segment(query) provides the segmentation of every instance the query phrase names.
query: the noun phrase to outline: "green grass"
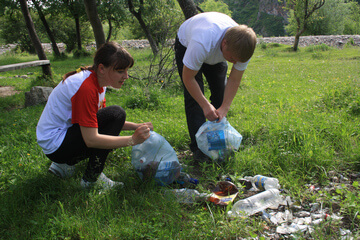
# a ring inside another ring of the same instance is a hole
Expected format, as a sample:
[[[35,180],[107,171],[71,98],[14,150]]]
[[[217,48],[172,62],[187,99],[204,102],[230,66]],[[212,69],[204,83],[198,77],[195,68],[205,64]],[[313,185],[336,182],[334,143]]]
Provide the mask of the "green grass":
[[[359,48],[351,47],[340,49],[321,47],[301,48],[296,54],[283,45],[270,45],[266,47],[258,47],[248,67],[228,115],[228,120],[244,137],[240,149],[228,163],[222,166],[205,164],[197,169],[191,166],[187,152],[189,142],[183,104],[182,90],[179,82],[169,82],[165,88],[160,89],[161,84],[156,81],[143,80],[151,57],[151,50],[130,50],[137,62],[130,73],[134,78],[129,79],[120,90],[110,90],[107,95],[107,105],[119,104],[127,110],[127,120],[137,122],[151,121],[156,131],[167,139],[181,157],[180,161],[190,166],[188,171],[200,180],[198,192],[207,192],[207,185],[217,181],[217,176],[227,174],[236,177],[259,174],[276,177],[294,201],[315,202],[321,198],[326,206],[333,207],[333,199],[337,199],[342,214],[347,221],[341,225],[324,223],[316,227],[313,236],[317,239],[338,238],[340,227],[350,229],[354,234],[358,234],[360,204],[358,183],[354,182],[353,186],[339,189],[334,193],[320,194],[310,194],[307,190],[307,184],[318,184],[324,186],[329,182],[329,171],[335,171],[346,176],[360,170],[359,122],[360,112],[360,57]],[[229,221],[226,216],[227,209],[205,203],[188,206],[180,204],[163,194],[164,187],[140,181],[131,164],[131,148],[117,149],[110,154],[104,172],[111,178],[125,183],[125,188],[101,194],[95,191],[82,191],[79,184],[86,163],[79,163],[76,177],[68,180],[60,180],[46,172],[50,163],[36,142],[35,128],[44,106],[24,107],[24,93],[37,83],[37,77],[41,75],[41,68],[30,68],[0,74],[0,86],[13,86],[22,93],[10,97],[0,98],[0,239],[231,239],[260,236],[264,229],[264,224],[260,218],[254,217]],[[64,73],[74,70],[79,66],[91,64],[91,57],[78,59],[54,60],[50,57],[55,80],[59,82]],[[36,60],[37,56],[0,56],[0,65],[24,61]],[[14,78],[14,75],[21,75],[34,72],[28,79]]]

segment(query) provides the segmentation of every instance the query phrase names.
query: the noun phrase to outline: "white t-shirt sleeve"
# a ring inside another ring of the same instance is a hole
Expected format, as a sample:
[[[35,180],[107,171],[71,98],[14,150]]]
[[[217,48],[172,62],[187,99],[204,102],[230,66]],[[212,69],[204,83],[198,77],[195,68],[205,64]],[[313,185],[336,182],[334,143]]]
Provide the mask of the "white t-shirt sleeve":
[[[247,67],[247,66],[250,61],[250,58],[248,61],[243,63],[241,62],[237,62],[234,64],[234,68],[240,71],[244,71]]]

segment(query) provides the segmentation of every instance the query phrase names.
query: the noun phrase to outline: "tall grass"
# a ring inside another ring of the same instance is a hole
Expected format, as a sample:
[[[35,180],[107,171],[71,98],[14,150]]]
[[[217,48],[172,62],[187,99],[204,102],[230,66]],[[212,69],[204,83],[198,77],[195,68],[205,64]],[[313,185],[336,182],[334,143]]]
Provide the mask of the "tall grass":
[[[119,104],[126,109],[128,122],[153,121],[154,130],[165,137],[181,157],[180,161],[188,166],[186,171],[201,180],[197,191],[208,192],[208,185],[216,182],[219,175],[226,174],[236,178],[248,175],[262,174],[278,178],[282,186],[295,201],[317,201],[319,196],[309,194],[306,190],[306,184],[328,184],[328,172],[334,170],[347,176],[350,172],[359,172],[360,154],[359,138],[360,94],[360,76],[359,49],[354,47],[340,49],[320,47],[301,48],[297,53],[288,51],[287,47],[280,45],[270,45],[256,49],[228,115],[228,121],[244,136],[241,148],[226,165],[204,164],[196,168],[192,166],[188,152],[189,141],[183,104],[182,87],[179,82],[172,82],[164,89],[159,82],[144,82],[139,75],[143,72],[151,59],[151,50],[130,50],[137,61],[130,74],[134,77],[129,79],[120,90],[110,90],[107,94],[107,105]],[[226,209],[207,203],[200,203],[189,206],[180,204],[174,199],[163,194],[164,188],[152,183],[141,182],[131,165],[131,148],[117,149],[110,154],[104,172],[112,179],[126,183],[124,188],[100,194],[96,191],[83,191],[79,185],[86,163],[78,164],[76,177],[62,181],[46,172],[50,163],[36,143],[35,128],[44,106],[23,108],[24,101],[23,92],[37,84],[36,79],[40,74],[40,68],[30,68],[0,74],[0,86],[11,85],[23,93],[0,99],[0,140],[0,238],[5,239],[229,239],[260,236],[266,227],[262,220],[254,217],[229,221],[225,213],[231,206]],[[354,191],[345,188],[332,195],[320,196],[331,207],[333,197],[340,200],[341,213],[351,220],[344,226],[319,224],[314,233],[315,238],[338,238],[340,227],[348,228],[358,235],[360,203],[358,193],[358,186],[353,184]],[[64,73],[76,69],[79,65],[91,65],[91,57],[78,59],[69,58],[65,60],[50,60],[55,78],[58,82]],[[0,55],[0,65],[23,61],[24,56],[15,55],[10,57]],[[31,71],[36,73],[27,79],[15,78],[14,75],[22,75]],[[35,60],[36,56],[25,56],[29,60]]]

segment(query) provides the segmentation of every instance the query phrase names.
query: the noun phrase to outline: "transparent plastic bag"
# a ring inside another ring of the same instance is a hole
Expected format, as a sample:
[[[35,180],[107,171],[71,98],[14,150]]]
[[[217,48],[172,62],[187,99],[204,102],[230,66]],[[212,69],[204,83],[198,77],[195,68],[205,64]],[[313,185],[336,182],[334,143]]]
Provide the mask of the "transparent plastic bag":
[[[180,174],[181,167],[177,157],[176,153],[170,144],[166,140],[164,137],[153,131],[150,132],[150,137],[142,143],[137,145],[133,146],[131,156],[131,161],[140,178],[143,180],[148,180],[154,178],[161,185],[166,185],[172,183]]]
[[[235,151],[239,149],[242,140],[242,136],[237,130],[232,127],[225,117],[218,123],[215,121],[208,121],[203,124],[195,135],[198,147],[201,151],[213,160],[224,160]]]

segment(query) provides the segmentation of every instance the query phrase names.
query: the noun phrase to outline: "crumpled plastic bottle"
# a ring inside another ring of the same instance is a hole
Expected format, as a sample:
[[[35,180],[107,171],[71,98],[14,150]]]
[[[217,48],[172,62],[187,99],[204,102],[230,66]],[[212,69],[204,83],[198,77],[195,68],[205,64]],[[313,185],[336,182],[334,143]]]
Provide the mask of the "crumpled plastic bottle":
[[[150,137],[140,144],[133,146],[131,156],[131,161],[140,178],[143,180],[148,180],[154,178],[158,184],[163,185],[171,184],[180,174],[181,167],[177,157],[176,153],[170,144],[166,140],[164,137],[153,131],[150,132]]]
[[[197,202],[205,201],[208,199],[209,195],[210,194],[204,193],[200,193],[196,190],[194,189],[183,188],[181,189],[170,189],[166,190],[166,193],[169,194],[174,194],[178,202],[187,204],[191,204]]]
[[[231,211],[228,211],[228,216],[231,217],[238,217],[236,216],[244,217],[252,215],[265,209],[271,207],[278,207],[282,200],[283,200],[278,189],[270,189],[265,191],[264,191],[252,196],[245,199],[240,200],[235,203],[232,208]]]

